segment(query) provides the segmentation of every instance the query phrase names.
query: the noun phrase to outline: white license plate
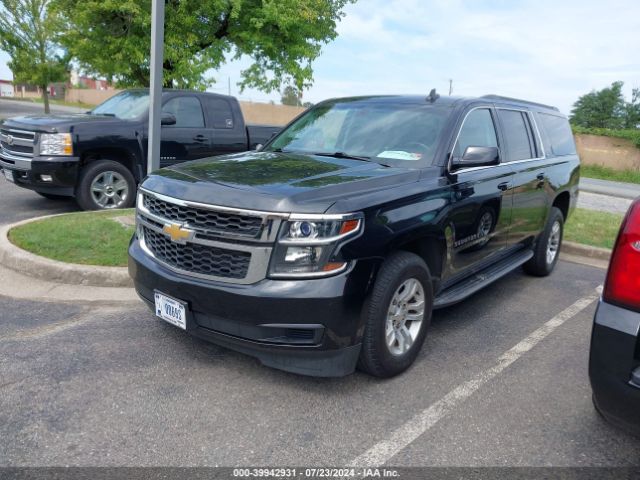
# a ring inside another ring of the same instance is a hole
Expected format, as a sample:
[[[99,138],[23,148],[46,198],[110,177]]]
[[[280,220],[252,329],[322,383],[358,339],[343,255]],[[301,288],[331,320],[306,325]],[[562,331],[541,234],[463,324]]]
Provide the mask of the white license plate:
[[[4,177],[5,175],[6,180],[10,182],[14,182],[14,180],[13,171],[11,170],[3,169]]]
[[[186,309],[184,304],[176,300],[158,292],[155,292],[155,311],[157,316],[170,323],[186,331]]]

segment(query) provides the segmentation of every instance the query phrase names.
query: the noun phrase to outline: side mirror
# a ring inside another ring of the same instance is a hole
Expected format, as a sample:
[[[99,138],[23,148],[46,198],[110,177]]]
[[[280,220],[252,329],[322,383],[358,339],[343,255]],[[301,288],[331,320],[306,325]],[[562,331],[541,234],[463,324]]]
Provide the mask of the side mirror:
[[[459,168],[464,168],[486,166],[490,166],[499,164],[500,158],[499,148],[495,147],[475,146],[468,146],[465,151],[462,158],[455,158],[452,160],[451,167],[456,169]]]
[[[175,125],[177,121],[176,117],[173,114],[164,112],[161,115],[161,125]]]
[[[261,151],[263,147],[263,144],[257,144],[255,147],[255,151]]]

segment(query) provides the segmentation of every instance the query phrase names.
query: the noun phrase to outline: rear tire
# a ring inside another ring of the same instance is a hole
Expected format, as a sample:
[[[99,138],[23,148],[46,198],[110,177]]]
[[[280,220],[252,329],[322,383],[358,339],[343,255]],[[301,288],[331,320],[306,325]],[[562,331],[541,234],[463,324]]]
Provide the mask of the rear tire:
[[[95,210],[129,208],[135,204],[136,184],[135,180],[129,169],[120,163],[110,160],[100,160],[91,163],[82,170],[76,190],[76,201],[83,210]]]
[[[44,198],[52,200],[62,200],[71,199],[71,197],[69,196],[53,194],[37,191],[34,192],[36,193]]]
[[[362,313],[366,322],[358,365],[359,369],[374,376],[385,378],[395,376],[407,369],[416,359],[424,342],[431,317],[433,301],[433,289],[430,273],[426,264],[419,256],[408,252],[396,252],[387,258],[380,270],[373,288],[364,305]]]
[[[558,260],[563,237],[564,221],[564,217],[561,211],[557,207],[552,207],[549,214],[545,228],[537,240],[534,250],[534,256],[523,266],[525,271],[529,274],[536,276],[547,276],[552,272]]]

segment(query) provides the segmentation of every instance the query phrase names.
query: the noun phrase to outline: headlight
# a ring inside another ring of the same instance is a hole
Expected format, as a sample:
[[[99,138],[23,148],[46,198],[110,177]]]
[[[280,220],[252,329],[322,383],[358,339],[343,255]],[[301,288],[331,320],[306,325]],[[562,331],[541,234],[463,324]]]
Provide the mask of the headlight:
[[[272,257],[270,268],[270,277],[313,277],[326,276],[340,272],[347,267],[347,263],[337,255],[342,245],[358,236],[362,232],[363,220],[360,215],[328,216],[310,216],[306,218],[300,215],[292,215],[289,221],[283,222]]]
[[[70,133],[62,133],[58,134],[41,134],[39,141],[39,151],[40,155],[65,156],[69,156],[73,154],[72,139]]]

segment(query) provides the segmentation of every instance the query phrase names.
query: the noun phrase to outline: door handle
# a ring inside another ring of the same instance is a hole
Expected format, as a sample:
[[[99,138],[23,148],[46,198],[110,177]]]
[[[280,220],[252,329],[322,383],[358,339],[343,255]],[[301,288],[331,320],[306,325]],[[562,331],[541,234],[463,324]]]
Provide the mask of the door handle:
[[[508,182],[503,182],[499,184],[498,185],[498,189],[502,191],[506,191],[512,187],[512,184]]]
[[[192,138],[197,142],[202,142],[206,141],[206,137],[204,135],[200,134],[197,135]]]

